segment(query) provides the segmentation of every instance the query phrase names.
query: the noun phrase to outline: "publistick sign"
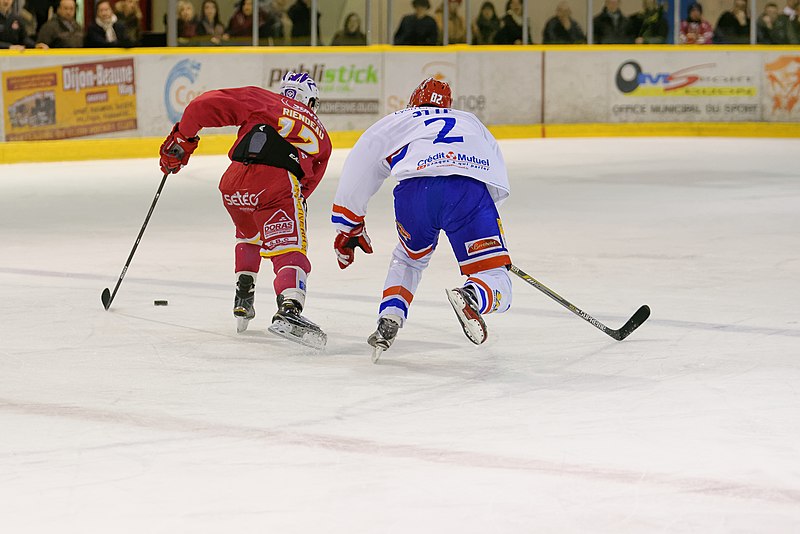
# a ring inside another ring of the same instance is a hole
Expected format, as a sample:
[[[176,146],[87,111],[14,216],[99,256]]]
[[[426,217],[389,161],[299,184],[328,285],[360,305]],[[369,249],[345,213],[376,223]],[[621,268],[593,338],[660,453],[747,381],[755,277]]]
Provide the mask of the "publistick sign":
[[[5,103],[4,126],[5,141],[45,140],[73,138],[137,129],[137,119],[134,63],[132,58],[57,66],[27,70],[2,72],[3,98]]]

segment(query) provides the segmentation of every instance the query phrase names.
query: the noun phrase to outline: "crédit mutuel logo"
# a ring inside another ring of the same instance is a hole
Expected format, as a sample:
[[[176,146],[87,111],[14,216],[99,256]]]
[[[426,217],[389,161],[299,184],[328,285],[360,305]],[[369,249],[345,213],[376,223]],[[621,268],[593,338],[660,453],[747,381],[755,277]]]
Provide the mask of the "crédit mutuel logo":
[[[748,75],[708,73],[708,69],[713,69],[717,66],[714,62],[690,66],[671,72],[645,71],[637,61],[629,60],[621,64],[616,72],[615,81],[617,89],[626,96],[698,96],[702,97],[735,96],[757,96],[757,90],[753,77]]]
[[[201,66],[200,62],[185,59],[178,62],[169,72],[165,83],[164,94],[164,103],[169,121],[174,123],[179,121],[185,108],[191,100],[203,93],[205,89],[193,87],[199,73]]]
[[[475,156],[452,151],[440,152],[430,155],[423,159],[418,160],[417,165],[417,170],[421,170],[428,167],[441,166],[455,166],[465,168],[471,168],[483,170],[489,170],[490,163],[488,158],[480,158]]]

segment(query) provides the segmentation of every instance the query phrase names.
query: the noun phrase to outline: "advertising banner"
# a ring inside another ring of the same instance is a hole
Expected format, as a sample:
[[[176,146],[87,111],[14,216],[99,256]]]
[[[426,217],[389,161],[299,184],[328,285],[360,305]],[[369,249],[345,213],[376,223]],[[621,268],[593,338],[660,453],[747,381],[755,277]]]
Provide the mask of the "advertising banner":
[[[383,69],[382,54],[376,53],[354,54],[332,54],[270,54],[263,56],[264,67],[263,71],[262,86],[272,91],[278,90],[282,76],[289,70],[297,72],[304,71],[308,72],[316,82],[320,92],[320,107],[318,114],[327,130],[360,130],[368,127],[384,114],[380,104],[380,97],[383,87]]]
[[[254,85],[261,84],[262,64],[261,55],[243,54],[234,56],[217,54],[182,54],[180,55],[159,55],[151,56],[143,55],[138,57],[140,126],[139,134],[143,136],[165,136],[175,122],[179,122],[186,107],[192,100],[204,92],[215,89]],[[213,128],[205,132],[217,134],[235,132],[235,128]]]
[[[495,54],[483,52],[464,52],[455,53],[425,54],[413,52],[387,52],[384,57],[387,67],[384,100],[385,114],[406,107],[411,92],[424,78],[431,77],[446,81],[452,85],[454,108],[472,112],[487,124],[533,124],[541,121],[541,52],[514,52],[506,54]],[[499,80],[509,80],[509,83],[498,83]]]
[[[764,91],[762,101],[764,112],[764,119],[770,121],[793,122],[800,122],[800,53],[785,53],[781,54],[765,54],[762,65],[764,81]]]
[[[119,132],[137,129],[136,80],[133,58],[127,58],[3,72],[2,79],[4,114],[4,137],[5,141],[46,140],[82,137],[112,132]]]
[[[696,52],[684,53],[642,52],[574,53],[547,53],[545,95],[552,95],[546,105],[545,120],[552,123],[587,122],[748,122],[761,120],[763,108],[761,93],[760,55],[756,53],[738,52]]]

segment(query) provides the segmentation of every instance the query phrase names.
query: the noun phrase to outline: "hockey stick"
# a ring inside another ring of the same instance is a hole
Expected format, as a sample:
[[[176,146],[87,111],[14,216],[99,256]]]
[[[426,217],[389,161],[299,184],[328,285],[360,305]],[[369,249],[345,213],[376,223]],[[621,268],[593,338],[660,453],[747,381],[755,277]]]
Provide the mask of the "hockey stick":
[[[146,228],[169,174],[165,173],[146,217],[126,262],[123,268],[112,294],[108,288],[104,289],[101,296],[101,300],[105,310],[108,310],[120,286]]]
[[[650,308],[646,305],[642,305],[622,327],[616,330],[609,328],[590,315],[575,306],[540,282],[535,279],[514,265],[511,265],[510,270],[515,274],[566,308],[611,337],[617,340],[623,340],[642,324],[650,316]]]

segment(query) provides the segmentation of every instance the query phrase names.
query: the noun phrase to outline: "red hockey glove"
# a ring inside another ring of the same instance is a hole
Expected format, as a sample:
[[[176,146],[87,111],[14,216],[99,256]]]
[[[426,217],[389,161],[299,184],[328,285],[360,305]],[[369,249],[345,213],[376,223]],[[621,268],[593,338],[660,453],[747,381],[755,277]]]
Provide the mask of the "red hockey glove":
[[[181,168],[187,164],[190,156],[197,147],[199,141],[199,137],[188,138],[182,135],[179,130],[179,123],[176,123],[170,133],[160,147],[160,165],[161,169],[164,174],[177,173]]]
[[[356,247],[360,248],[366,253],[370,255],[373,251],[370,240],[363,222],[348,232],[338,231],[337,235],[334,241],[334,247],[340,268],[344,269],[350,265],[354,260]]]

